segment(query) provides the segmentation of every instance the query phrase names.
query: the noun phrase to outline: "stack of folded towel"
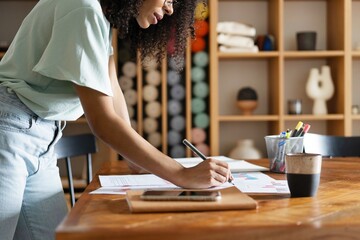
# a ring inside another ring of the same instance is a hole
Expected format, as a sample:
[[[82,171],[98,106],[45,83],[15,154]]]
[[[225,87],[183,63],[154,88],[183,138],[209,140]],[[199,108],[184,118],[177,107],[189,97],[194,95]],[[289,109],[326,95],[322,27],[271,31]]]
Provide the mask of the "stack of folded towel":
[[[254,42],[254,38],[256,34],[256,30],[253,26],[238,22],[226,21],[224,22],[219,22],[217,25],[217,29],[218,35],[217,40],[219,44],[219,51],[224,52],[259,52],[258,46],[256,46]]]

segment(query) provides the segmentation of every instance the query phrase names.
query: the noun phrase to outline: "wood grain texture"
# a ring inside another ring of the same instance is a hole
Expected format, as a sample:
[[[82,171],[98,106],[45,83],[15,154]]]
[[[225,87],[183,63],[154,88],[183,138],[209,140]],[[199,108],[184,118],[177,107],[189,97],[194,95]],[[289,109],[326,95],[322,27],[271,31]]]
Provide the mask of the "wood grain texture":
[[[234,239],[238,238],[245,239],[358,239],[360,235],[360,158],[337,159],[324,159],[319,190],[316,197],[302,198],[291,198],[287,195],[277,195],[271,194],[251,195],[258,203],[258,208],[254,210],[216,211],[202,212],[170,213],[156,213],[132,214],[129,209],[124,196],[114,195],[90,195],[89,192],[99,187],[99,181],[97,176],[92,182],[66,218],[58,228],[56,235],[57,239],[150,239]],[[109,162],[101,169],[100,174],[126,174],[130,172],[122,161],[118,162]],[[284,174],[266,173],[276,179],[286,179]],[[250,161],[260,165],[267,166],[269,162],[265,160]]]

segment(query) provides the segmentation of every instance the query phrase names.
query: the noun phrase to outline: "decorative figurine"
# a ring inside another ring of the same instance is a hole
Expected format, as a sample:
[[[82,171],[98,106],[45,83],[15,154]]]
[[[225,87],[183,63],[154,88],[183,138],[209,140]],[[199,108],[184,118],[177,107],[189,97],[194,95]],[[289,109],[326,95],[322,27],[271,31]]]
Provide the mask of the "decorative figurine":
[[[238,108],[242,111],[243,115],[251,115],[254,109],[256,109],[258,101],[256,100],[258,99],[256,91],[250,87],[244,87],[239,90],[237,96],[237,104]]]
[[[312,109],[314,115],[326,114],[328,113],[326,103],[327,99],[328,101],[333,95],[335,90],[332,80],[329,66],[322,66],[320,75],[318,68],[312,68],[309,75],[306,86],[306,92],[309,97],[314,100],[313,111]]]

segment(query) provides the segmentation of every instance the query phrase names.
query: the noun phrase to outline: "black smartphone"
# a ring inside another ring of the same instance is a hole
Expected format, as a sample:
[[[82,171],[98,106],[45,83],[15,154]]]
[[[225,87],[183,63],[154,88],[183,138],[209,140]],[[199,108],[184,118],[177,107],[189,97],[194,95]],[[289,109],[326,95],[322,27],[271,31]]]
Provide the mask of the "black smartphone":
[[[141,196],[141,199],[146,200],[153,200],[174,201],[216,201],[220,199],[222,194],[218,191],[198,190],[180,190],[182,191],[174,190],[147,190],[149,191],[145,191]]]

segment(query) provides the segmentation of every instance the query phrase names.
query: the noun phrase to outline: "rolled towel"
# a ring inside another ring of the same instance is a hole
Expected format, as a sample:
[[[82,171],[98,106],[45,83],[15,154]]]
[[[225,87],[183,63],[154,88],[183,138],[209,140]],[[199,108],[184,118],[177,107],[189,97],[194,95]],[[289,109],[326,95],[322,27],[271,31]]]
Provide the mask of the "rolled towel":
[[[220,47],[219,45],[219,50],[220,52],[231,53],[254,53],[259,52],[259,50],[258,46],[248,47],[229,47],[221,45]]]
[[[255,45],[253,39],[249,37],[240,36],[224,34],[219,34],[217,38],[217,40],[219,44],[231,47],[252,47]]]
[[[246,36],[255,37],[256,33],[256,29],[252,26],[248,24],[237,22],[227,21],[223,21],[225,22],[218,22],[217,27],[217,32],[220,33],[232,34],[237,35],[241,35]]]

